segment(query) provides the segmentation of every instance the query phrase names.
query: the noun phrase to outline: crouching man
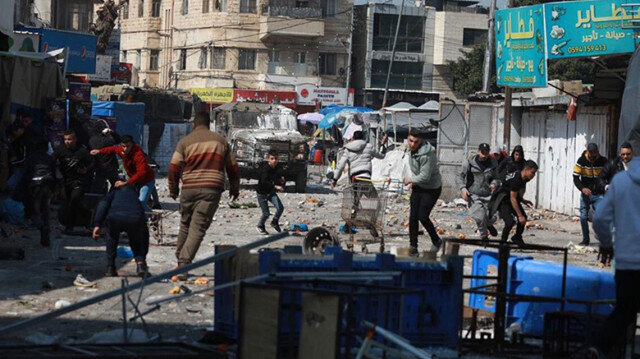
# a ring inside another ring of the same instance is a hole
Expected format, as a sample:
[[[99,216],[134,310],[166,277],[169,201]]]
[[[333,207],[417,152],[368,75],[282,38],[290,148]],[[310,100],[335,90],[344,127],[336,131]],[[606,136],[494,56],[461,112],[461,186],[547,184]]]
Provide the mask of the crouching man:
[[[106,224],[108,228],[108,235],[106,239],[107,265],[105,276],[117,276],[115,262],[120,233],[125,232],[129,238],[130,246],[136,262],[136,274],[141,277],[149,276],[146,260],[149,246],[149,233],[145,218],[145,212],[142,204],[138,199],[138,193],[132,183],[123,186],[111,189],[99,204],[96,210],[94,220],[93,238],[97,240],[100,236],[100,229]]]

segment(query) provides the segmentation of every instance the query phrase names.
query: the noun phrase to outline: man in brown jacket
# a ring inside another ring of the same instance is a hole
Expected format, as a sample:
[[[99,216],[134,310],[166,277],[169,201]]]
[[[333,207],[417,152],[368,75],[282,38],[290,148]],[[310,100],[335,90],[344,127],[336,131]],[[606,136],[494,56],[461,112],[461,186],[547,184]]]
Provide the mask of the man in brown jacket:
[[[234,200],[239,196],[239,178],[238,165],[228,143],[222,136],[209,130],[209,114],[202,112],[196,115],[194,122],[194,129],[191,134],[179,141],[170,163],[169,170],[169,184],[170,196],[175,200],[179,194],[179,183],[182,179],[182,192],[180,196],[180,207],[181,219],[176,252],[179,267],[183,266],[192,262],[216,211],[225,185],[225,171],[230,183],[230,197]],[[178,277],[182,280],[188,279],[186,274]]]

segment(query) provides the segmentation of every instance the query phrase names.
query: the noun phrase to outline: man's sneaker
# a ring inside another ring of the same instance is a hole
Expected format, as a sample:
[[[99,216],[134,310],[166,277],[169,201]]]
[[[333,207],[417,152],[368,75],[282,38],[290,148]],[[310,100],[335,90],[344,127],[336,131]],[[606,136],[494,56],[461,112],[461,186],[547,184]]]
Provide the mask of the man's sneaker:
[[[268,235],[268,233],[265,228],[264,226],[257,226],[256,228],[259,234],[264,235]]]
[[[496,237],[498,234],[497,229],[492,225],[488,225],[487,228],[491,236]]]
[[[442,241],[439,237],[435,242],[433,240],[432,243],[432,248],[435,249],[436,253],[441,247],[442,245]]]
[[[379,234],[375,228],[371,227],[372,228],[369,228],[370,233],[372,237],[377,238],[379,237]]]
[[[154,204],[152,208],[152,209],[156,210],[160,210],[163,209],[162,205],[158,203],[159,204]]]
[[[108,277],[117,277],[118,275],[118,274],[114,265],[108,265],[105,272],[105,276]]]
[[[418,257],[419,255],[418,249],[417,246],[411,246],[409,250],[409,256],[412,257]]]
[[[578,244],[581,246],[589,246],[590,242],[589,244],[589,241],[584,241],[584,240]]]
[[[136,262],[136,273],[139,277],[144,278],[150,276],[148,269],[148,267],[145,261],[140,261],[142,262]]]
[[[515,235],[511,237],[511,241],[519,246],[525,246],[526,244],[523,240],[521,235],[515,234]]]
[[[282,231],[281,228],[278,223],[274,222],[270,222],[272,223],[270,224],[273,229],[277,232],[281,232]]]

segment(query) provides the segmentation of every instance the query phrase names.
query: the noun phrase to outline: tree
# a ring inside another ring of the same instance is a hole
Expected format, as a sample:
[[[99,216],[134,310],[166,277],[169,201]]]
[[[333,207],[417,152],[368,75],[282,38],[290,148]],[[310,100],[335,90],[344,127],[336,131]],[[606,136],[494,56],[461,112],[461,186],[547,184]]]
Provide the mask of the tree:
[[[486,44],[475,44],[470,51],[461,51],[464,55],[456,61],[450,61],[448,63],[453,79],[453,88],[456,93],[464,97],[474,93],[482,89],[484,55]],[[495,75],[493,74],[491,82],[490,92],[497,92],[498,88],[495,81]]]

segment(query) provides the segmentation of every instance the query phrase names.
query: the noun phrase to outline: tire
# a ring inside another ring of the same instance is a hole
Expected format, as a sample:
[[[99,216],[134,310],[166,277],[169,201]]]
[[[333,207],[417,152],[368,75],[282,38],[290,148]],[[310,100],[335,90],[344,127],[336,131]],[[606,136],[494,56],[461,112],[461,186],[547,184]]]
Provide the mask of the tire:
[[[297,175],[295,182],[295,189],[297,193],[305,193],[306,191],[307,177],[307,172],[305,169],[305,171]]]
[[[309,254],[318,255],[324,255],[324,248],[327,246],[338,246],[339,242],[334,235],[331,234],[327,228],[321,227],[317,227],[310,230],[305,237],[303,241],[303,253],[309,255]]]

